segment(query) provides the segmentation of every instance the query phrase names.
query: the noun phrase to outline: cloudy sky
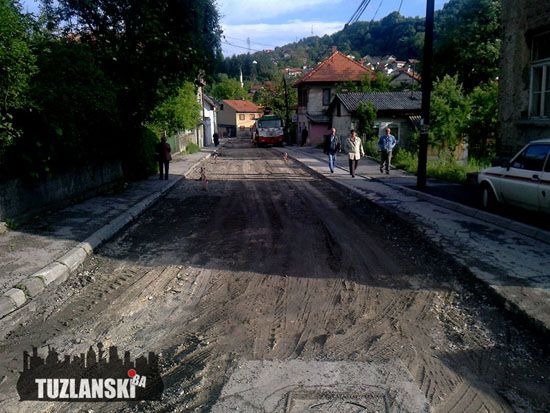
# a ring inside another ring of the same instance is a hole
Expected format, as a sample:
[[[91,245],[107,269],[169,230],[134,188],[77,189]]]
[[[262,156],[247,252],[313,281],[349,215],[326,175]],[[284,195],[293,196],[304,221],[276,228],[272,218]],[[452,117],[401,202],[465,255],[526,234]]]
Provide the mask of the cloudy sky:
[[[275,0],[268,2],[253,0],[217,0],[225,37],[222,41],[224,55],[246,53],[248,48],[247,39],[250,39],[250,47],[252,51],[280,46],[314,34],[320,36],[341,30],[360,5],[361,0]],[[401,14],[407,16],[425,16],[426,0],[371,0],[361,17],[362,21],[379,20],[394,11],[400,10]],[[440,9],[449,0],[435,0],[436,9]]]
[[[269,49],[295,41],[312,34],[321,36],[339,31],[354,13],[361,3],[361,0],[271,0],[267,1],[255,0],[216,0],[221,19],[221,24],[224,31],[222,42],[223,51],[225,56],[248,52],[247,39],[250,39],[250,51]],[[393,11],[399,10],[402,15],[409,16],[425,16],[426,0],[371,0],[360,19],[367,21],[381,19]],[[22,4],[30,11],[36,11],[35,0],[23,0]],[[440,9],[449,0],[435,0],[435,9]]]

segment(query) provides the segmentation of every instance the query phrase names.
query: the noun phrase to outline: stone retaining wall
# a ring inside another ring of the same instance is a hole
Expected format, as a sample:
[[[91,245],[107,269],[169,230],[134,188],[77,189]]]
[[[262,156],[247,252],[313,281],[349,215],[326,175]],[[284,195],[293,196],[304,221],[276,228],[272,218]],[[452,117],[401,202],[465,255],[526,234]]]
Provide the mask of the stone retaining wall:
[[[31,186],[23,183],[20,179],[11,180],[0,184],[0,222],[7,219],[24,220],[45,210],[58,208],[69,203],[73,200],[93,196],[112,187],[123,180],[123,174],[121,164],[117,162],[100,166],[88,167],[67,173],[51,179],[39,182]]]

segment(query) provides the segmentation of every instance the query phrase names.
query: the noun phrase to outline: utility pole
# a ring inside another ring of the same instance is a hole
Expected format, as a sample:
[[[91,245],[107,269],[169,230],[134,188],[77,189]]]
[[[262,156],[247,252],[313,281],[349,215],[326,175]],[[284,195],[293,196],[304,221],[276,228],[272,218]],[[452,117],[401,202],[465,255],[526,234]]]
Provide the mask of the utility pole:
[[[432,78],[433,54],[433,39],[434,17],[434,0],[427,0],[425,26],[424,56],[423,60],[422,81],[422,121],[419,142],[418,164],[417,175],[417,189],[424,189],[426,186],[427,153],[428,147],[428,140],[430,120],[430,108],[431,100]]]
[[[285,102],[285,124],[284,129],[287,141],[288,144],[292,144],[293,139],[290,135],[290,116],[289,99],[288,86],[285,74],[283,74],[283,79]]]

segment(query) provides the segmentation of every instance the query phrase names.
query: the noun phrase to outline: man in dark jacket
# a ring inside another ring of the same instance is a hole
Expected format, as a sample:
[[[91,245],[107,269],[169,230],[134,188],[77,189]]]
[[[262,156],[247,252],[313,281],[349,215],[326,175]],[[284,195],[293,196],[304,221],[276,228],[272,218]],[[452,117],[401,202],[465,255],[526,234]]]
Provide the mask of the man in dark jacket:
[[[308,135],[308,131],[306,127],[303,128],[301,135],[301,146],[305,146],[307,142]]]
[[[331,173],[334,173],[334,169],[336,166],[336,155],[341,149],[341,143],[339,138],[336,134],[336,129],[332,127],[330,136],[325,137],[324,148],[324,153],[328,155],[329,169]]]
[[[169,162],[172,158],[171,157],[171,147],[167,142],[166,133],[165,131],[161,138],[161,142],[157,144],[156,153],[159,164],[160,180],[164,179],[168,181],[169,166]],[[164,178],[163,175],[163,170],[164,172]]]

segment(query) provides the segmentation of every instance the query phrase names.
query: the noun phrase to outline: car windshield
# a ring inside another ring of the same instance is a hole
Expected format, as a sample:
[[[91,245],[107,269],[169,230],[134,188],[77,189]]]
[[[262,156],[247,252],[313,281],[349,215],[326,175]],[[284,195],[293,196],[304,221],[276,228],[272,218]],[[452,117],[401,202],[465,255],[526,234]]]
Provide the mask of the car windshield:
[[[263,120],[259,121],[259,128],[280,128],[281,126],[281,120],[279,119],[272,119],[268,120]]]

